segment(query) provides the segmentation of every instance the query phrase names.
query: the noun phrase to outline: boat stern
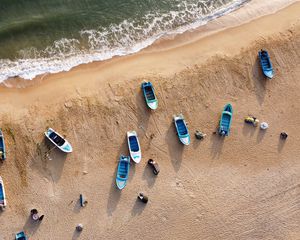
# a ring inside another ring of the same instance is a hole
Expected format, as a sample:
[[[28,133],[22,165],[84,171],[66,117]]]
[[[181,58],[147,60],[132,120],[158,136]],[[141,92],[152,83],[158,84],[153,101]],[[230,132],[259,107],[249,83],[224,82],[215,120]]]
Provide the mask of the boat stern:
[[[120,189],[121,190],[125,188],[126,184],[126,181],[118,179],[116,179],[116,184],[119,190]]]
[[[152,102],[148,102],[147,105],[148,105],[150,109],[155,110],[156,110],[158,106],[158,102],[156,100]]]
[[[181,137],[180,138],[181,143],[185,145],[189,145],[190,143],[190,137],[188,134],[187,136]]]
[[[131,153],[131,157],[134,162],[139,163],[141,160],[141,152],[140,151],[138,152],[133,152]]]

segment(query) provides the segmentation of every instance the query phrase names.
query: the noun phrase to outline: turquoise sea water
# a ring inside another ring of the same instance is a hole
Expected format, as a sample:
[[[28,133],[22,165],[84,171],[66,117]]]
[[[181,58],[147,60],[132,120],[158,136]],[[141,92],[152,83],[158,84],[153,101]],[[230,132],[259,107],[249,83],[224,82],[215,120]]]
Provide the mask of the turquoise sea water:
[[[178,33],[204,24],[208,21],[236,9],[249,0],[108,0],[0,0],[0,82],[12,76],[20,76],[29,80],[39,74],[68,70],[77,65],[93,61],[108,59],[117,55],[124,55],[139,51],[149,45],[162,36],[172,33]]]

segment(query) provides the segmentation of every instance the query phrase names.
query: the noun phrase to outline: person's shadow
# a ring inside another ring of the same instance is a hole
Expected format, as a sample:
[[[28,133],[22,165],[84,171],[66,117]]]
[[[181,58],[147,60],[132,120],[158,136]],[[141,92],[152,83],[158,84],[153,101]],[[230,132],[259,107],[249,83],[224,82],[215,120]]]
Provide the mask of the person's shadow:
[[[134,205],[131,211],[131,215],[133,216],[140,215],[142,213],[145,208],[147,204],[146,204],[142,202],[141,202],[137,197]]]
[[[266,130],[259,129],[259,131],[257,137],[257,143],[260,143],[263,139],[266,133]]]
[[[278,149],[279,154],[283,149],[287,140],[281,139],[279,136]]]
[[[148,185],[148,187],[152,188],[155,182],[157,177],[153,172],[153,169],[147,162],[144,168],[143,176],[143,180],[144,179],[147,181]]]
[[[39,227],[41,223],[41,221],[35,221],[30,217],[32,216],[29,216],[26,221],[24,226],[23,227],[24,231],[30,235],[34,235],[37,230]]]

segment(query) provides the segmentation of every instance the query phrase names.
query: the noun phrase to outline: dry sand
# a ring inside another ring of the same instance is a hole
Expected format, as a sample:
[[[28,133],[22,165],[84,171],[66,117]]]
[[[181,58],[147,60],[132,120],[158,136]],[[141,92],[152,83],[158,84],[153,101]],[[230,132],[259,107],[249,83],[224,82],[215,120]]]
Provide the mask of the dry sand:
[[[1,126],[5,134],[8,151],[7,161],[0,165],[0,173],[6,185],[8,206],[5,212],[0,213],[0,239],[12,239],[15,232],[25,230],[31,239],[231,239],[300,239],[300,164],[299,159],[300,123],[300,2],[271,15],[266,16],[243,25],[216,33],[189,44],[164,51],[142,53],[101,63],[94,63],[78,67],[69,72],[45,76],[23,89],[1,87]],[[118,155],[128,153],[125,136],[127,130],[137,130],[141,142],[143,159],[139,165],[132,164],[128,184],[122,193],[114,187]],[[207,138],[200,142],[192,138],[191,146],[183,147],[178,141],[172,121],[172,115],[181,112],[186,116],[192,136],[197,128],[208,134]],[[49,125],[64,135],[73,144],[74,152],[66,156],[55,150],[50,153],[51,161],[45,155],[49,147],[42,134]],[[211,133],[215,130],[223,106],[228,102],[232,103],[234,111],[231,135],[224,140]],[[140,88],[140,84],[143,78],[153,81],[159,100],[158,111],[151,112],[146,108]],[[267,80],[262,76],[257,57],[257,50],[263,47],[269,50],[276,73],[275,79]],[[248,114],[253,114],[271,126],[264,132],[243,123],[243,118]],[[32,224],[29,218],[29,210],[34,207],[46,216],[41,224]],[[147,166],[148,158],[156,159],[161,168],[161,172],[156,178]],[[136,196],[139,191],[145,192],[150,200],[146,206],[138,202]],[[79,193],[85,194],[89,202],[85,208],[79,208]],[[279,134],[283,130],[290,134],[286,142],[279,140]],[[75,226],[81,222],[85,227],[81,234],[75,233]]]

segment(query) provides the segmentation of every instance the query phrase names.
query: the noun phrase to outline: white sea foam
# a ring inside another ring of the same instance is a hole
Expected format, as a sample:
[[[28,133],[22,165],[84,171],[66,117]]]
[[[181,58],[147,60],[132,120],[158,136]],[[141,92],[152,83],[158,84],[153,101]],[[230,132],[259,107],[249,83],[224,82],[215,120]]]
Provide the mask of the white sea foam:
[[[214,9],[210,6],[198,3],[189,4],[183,0],[178,6],[178,11],[172,11],[163,14],[155,13],[149,13],[143,19],[138,22],[133,20],[125,20],[118,25],[111,25],[106,28],[83,30],[80,33],[81,39],[62,39],[54,42],[52,46],[50,46],[39,52],[35,48],[20,50],[20,58],[16,60],[0,59],[0,64],[1,68],[0,75],[0,82],[12,77],[18,76],[25,79],[32,79],[38,75],[49,73],[55,73],[69,70],[74,67],[81,64],[109,59],[115,56],[121,56],[137,52],[148,46],[161,37],[165,35],[182,33],[190,29],[196,28],[207,23],[209,21],[226,14],[240,7],[250,0],[237,0],[218,9]]]

